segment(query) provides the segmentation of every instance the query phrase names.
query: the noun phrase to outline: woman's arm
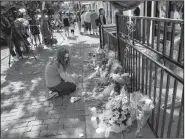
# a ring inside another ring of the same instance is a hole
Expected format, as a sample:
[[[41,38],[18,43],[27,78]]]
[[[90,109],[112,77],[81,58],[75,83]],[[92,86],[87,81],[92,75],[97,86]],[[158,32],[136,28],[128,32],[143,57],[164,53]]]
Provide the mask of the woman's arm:
[[[64,71],[62,66],[61,65],[58,69],[58,71],[60,75],[60,76],[64,81],[68,82],[75,83],[73,79]]]
[[[73,79],[65,72],[61,73],[60,72],[60,76],[64,81],[68,82],[75,83]]]
[[[104,24],[103,19],[103,15],[100,15],[100,21],[103,26]]]

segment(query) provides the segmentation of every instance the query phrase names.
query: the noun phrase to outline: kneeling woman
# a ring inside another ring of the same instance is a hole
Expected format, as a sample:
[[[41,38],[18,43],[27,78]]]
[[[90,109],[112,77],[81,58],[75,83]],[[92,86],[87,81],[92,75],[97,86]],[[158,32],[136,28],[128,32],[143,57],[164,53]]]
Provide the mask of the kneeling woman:
[[[45,76],[46,84],[50,91],[54,92],[50,94],[51,96],[49,97],[52,97],[58,93],[59,96],[66,94],[68,94],[74,92],[76,90],[76,86],[75,83],[71,77],[67,74],[66,70],[69,64],[69,51],[66,49],[62,47],[63,48],[59,48],[55,57],[50,61],[48,63],[46,66],[45,72]]]

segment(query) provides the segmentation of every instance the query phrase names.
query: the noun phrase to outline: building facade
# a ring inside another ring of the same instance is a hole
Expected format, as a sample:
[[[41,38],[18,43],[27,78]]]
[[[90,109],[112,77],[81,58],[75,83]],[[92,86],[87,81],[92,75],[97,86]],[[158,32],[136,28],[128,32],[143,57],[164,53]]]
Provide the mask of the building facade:
[[[175,2],[175,3],[170,1],[144,1],[138,6],[140,9],[140,16],[156,17],[165,18],[182,19],[184,14],[183,11],[184,11],[182,8],[184,8],[184,2],[180,1]],[[115,15],[118,10],[107,1],[92,1],[90,5],[91,9],[95,9],[97,13],[100,8],[104,8],[105,12],[105,16],[109,24],[115,24]],[[133,11],[134,9],[131,10],[123,11],[123,14],[126,15],[132,16],[133,15]],[[180,7],[181,9],[176,10],[174,8],[176,3],[176,7]]]

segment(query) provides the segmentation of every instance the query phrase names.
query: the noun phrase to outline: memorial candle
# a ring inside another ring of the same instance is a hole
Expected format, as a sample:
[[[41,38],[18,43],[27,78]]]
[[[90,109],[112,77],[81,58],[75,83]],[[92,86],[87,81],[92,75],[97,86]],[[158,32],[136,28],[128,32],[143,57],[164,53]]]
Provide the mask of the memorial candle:
[[[94,115],[92,118],[91,116],[91,121],[94,128],[97,128],[98,127],[97,123],[97,119]]]

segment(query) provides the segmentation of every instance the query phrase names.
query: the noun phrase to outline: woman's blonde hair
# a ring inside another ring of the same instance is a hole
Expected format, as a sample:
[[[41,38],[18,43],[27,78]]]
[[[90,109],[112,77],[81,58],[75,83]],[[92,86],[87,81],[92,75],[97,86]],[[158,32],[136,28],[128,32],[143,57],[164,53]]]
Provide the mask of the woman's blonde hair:
[[[68,58],[67,62],[66,60],[65,62],[65,54],[69,54],[69,50],[64,47],[60,47],[57,51],[56,53],[55,60],[57,63],[58,69],[60,66],[61,65],[62,65],[64,70],[65,71],[69,64],[70,59]]]

